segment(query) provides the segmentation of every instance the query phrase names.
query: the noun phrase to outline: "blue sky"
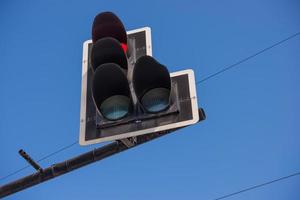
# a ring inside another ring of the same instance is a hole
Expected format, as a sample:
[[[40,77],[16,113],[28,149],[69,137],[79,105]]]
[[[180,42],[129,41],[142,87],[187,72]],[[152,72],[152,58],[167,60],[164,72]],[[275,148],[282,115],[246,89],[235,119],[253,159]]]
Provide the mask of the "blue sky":
[[[200,80],[209,75],[295,33],[300,31],[300,4],[298,0],[207,1],[185,0],[161,1],[157,0],[147,1],[63,1],[59,0],[29,1],[3,0],[0,4],[0,89],[1,93],[0,98],[0,178],[28,164],[18,154],[18,150],[23,147],[33,158],[38,159],[77,140],[79,132],[82,44],[91,37],[91,26],[93,18],[97,13],[104,11],[113,11],[121,18],[128,30],[148,26],[152,28],[153,56],[173,72],[191,67],[195,71],[196,79]],[[113,199],[144,199],[205,199],[210,200],[237,190],[300,171],[300,140],[299,129],[300,95],[299,91],[300,79],[300,35],[220,75],[197,85],[198,104],[206,110],[207,120],[203,122],[94,164],[16,194],[6,199]],[[285,199],[296,200],[300,198],[300,177],[293,178],[235,196],[228,199],[259,200],[267,199],[278,200]],[[44,167],[95,148],[102,144],[82,147],[77,144],[66,150],[39,163]],[[3,184],[34,172],[30,167],[0,182]]]

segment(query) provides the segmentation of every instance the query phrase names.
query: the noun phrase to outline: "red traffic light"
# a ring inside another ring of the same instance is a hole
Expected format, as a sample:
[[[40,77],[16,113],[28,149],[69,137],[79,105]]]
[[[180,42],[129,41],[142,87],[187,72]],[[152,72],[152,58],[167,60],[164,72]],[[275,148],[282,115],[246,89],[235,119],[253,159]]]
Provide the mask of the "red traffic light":
[[[97,42],[100,38],[110,37],[114,38],[120,42],[122,47],[125,53],[127,50],[127,36],[126,31],[122,22],[121,21],[114,13],[110,12],[104,12],[99,14],[94,18],[94,19],[92,27],[92,37],[93,43]]]

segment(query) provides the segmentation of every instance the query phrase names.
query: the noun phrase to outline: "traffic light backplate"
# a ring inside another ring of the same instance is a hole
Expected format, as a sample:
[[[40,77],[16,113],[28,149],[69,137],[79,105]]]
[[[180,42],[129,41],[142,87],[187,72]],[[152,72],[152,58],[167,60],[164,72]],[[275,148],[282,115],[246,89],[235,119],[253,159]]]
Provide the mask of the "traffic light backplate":
[[[83,49],[82,72],[82,90],[81,99],[80,122],[80,136],[79,141],[80,145],[87,145],[106,141],[117,140],[130,137],[182,127],[190,125],[198,122],[199,118],[194,75],[193,70],[186,70],[170,73],[172,88],[172,92],[174,97],[172,107],[168,109],[168,112],[163,112],[160,114],[151,115],[134,118],[134,117],[126,123],[118,123],[115,125],[105,127],[105,124],[97,123],[100,121],[97,117],[97,109],[94,102],[91,89],[92,85],[93,69],[91,65],[91,58],[92,40],[84,41]],[[151,32],[150,28],[146,27],[127,32],[128,42],[127,59],[128,57],[128,80],[132,80],[132,73],[133,67],[138,59],[139,58],[146,55],[152,56]]]

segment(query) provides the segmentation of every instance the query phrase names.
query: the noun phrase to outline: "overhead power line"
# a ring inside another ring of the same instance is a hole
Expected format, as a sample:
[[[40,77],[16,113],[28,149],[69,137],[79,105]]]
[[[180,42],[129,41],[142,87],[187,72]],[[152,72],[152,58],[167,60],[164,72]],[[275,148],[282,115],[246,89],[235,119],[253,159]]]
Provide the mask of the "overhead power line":
[[[198,84],[208,80],[231,69],[253,58],[281,44],[288,41],[289,40],[296,37],[300,35],[300,32],[298,32],[286,38],[275,43],[270,46],[263,49],[255,53],[240,60],[235,63],[232,64],[223,68],[216,72],[211,74],[197,82],[195,83]]]
[[[201,83],[210,79],[229,70],[230,69],[235,67],[257,56],[285,42],[300,35],[300,32],[296,32],[298,33],[293,34],[286,38],[277,42],[272,45],[261,50],[247,57],[242,59],[239,61],[235,63],[225,67],[218,71],[204,78],[197,82],[195,83],[197,84]],[[45,156],[37,161],[38,162],[42,161],[67,149],[68,149],[78,143],[78,141],[76,141],[64,147]],[[0,178],[0,182],[1,181],[10,177],[24,170],[30,166],[31,165],[27,165],[27,166],[21,168],[7,175]]]
[[[274,179],[274,180],[259,184],[256,185],[251,187],[246,188],[236,192],[232,193],[219,197],[215,199],[212,200],[219,200],[228,198],[239,194],[242,193],[252,190],[268,185],[272,184],[276,182],[282,181],[289,178],[293,178],[292,177],[300,175],[300,172],[296,172],[298,173],[291,174],[287,176],[281,177],[277,179]]]

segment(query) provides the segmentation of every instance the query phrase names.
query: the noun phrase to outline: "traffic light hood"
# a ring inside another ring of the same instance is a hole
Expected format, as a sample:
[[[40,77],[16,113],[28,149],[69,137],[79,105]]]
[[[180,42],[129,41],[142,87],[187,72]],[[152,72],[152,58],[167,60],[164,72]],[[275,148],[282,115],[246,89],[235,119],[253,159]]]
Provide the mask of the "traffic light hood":
[[[127,36],[126,31],[122,22],[121,21],[114,13],[110,12],[103,12],[99,14],[94,18],[94,19],[92,27],[92,37],[93,43],[97,42],[99,39],[107,37],[112,37],[118,40],[122,45],[122,46],[127,45]]]
[[[169,101],[171,86],[171,81],[169,72],[167,68],[163,65],[156,61],[153,57],[149,56],[141,56],[137,61],[134,67],[133,72],[133,76],[132,80],[135,93],[139,101],[143,107],[147,112],[153,113],[160,112],[166,109],[169,105]]]
[[[105,63],[114,63],[118,65],[123,69],[127,70],[128,67],[127,58],[119,42],[115,39],[111,37],[107,37],[105,38],[100,39],[95,43],[94,43],[92,48],[91,55],[91,64],[94,70],[94,72],[97,68],[97,67]]]
[[[118,65],[114,63],[106,63],[98,67],[94,73],[92,88],[93,99],[98,111],[99,111],[104,118],[111,120],[116,120],[122,118],[128,114],[132,109],[132,103],[130,91],[127,79],[124,73]]]

